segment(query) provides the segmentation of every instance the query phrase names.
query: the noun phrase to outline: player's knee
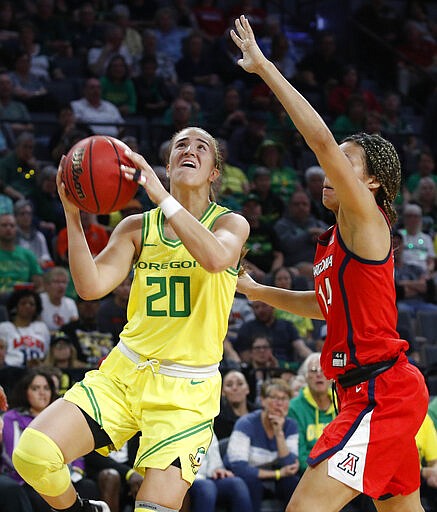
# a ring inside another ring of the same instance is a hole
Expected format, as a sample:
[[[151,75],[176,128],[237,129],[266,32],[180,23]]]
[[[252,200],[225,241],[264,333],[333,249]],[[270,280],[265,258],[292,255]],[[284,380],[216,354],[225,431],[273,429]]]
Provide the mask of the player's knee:
[[[70,474],[62,453],[58,446],[46,434],[31,428],[26,428],[23,432],[18,444],[13,452],[12,461],[15,468],[22,478],[38,492],[48,496],[57,496],[63,494],[67,489],[70,484]]]

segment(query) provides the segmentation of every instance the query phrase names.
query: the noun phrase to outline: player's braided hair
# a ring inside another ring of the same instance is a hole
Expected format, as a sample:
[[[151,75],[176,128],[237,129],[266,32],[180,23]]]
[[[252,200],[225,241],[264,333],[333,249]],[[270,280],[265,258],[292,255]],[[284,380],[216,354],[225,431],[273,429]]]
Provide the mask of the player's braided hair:
[[[383,210],[392,224],[395,223],[397,216],[393,203],[399,191],[401,180],[401,167],[399,157],[393,145],[388,141],[379,135],[375,134],[358,133],[345,138],[342,142],[353,142],[360,145],[364,149],[366,164],[366,171],[368,176],[375,176],[381,186],[378,191],[375,198],[377,203]]]

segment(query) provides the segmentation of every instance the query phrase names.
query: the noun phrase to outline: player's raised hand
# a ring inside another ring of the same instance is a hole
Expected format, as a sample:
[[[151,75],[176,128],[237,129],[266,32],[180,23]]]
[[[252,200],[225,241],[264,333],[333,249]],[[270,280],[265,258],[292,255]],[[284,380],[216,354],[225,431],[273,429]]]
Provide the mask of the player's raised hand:
[[[246,71],[252,73],[258,73],[260,69],[264,66],[267,60],[261,51],[257,43],[252,29],[247,18],[243,15],[235,20],[235,24],[236,30],[231,30],[230,34],[234,42],[242,52],[242,58],[238,60],[238,64]]]

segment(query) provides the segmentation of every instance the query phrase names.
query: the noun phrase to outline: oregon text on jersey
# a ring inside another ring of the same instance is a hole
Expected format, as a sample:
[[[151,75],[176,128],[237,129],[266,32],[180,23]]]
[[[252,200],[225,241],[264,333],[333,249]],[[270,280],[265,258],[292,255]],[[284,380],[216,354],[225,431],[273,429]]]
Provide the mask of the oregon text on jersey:
[[[186,260],[182,261],[178,261],[158,262],[150,262],[140,261],[135,264],[136,268],[143,269],[158,270],[156,271],[165,270],[171,268],[194,268],[198,266],[198,262],[195,260]]]

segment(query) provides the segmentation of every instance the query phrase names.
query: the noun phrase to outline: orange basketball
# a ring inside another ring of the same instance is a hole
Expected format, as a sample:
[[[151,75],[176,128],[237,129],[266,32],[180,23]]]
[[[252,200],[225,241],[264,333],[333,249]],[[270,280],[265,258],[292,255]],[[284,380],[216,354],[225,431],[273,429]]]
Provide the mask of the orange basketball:
[[[133,165],[125,154],[125,150],[129,149],[127,145],[112,136],[96,135],[81,140],[72,147],[68,153],[62,175],[62,180],[65,185],[69,199],[81,209],[89,213],[104,214],[119,210],[125,206],[134,196],[139,185],[135,182],[127,180],[120,168],[122,164],[133,167]]]

